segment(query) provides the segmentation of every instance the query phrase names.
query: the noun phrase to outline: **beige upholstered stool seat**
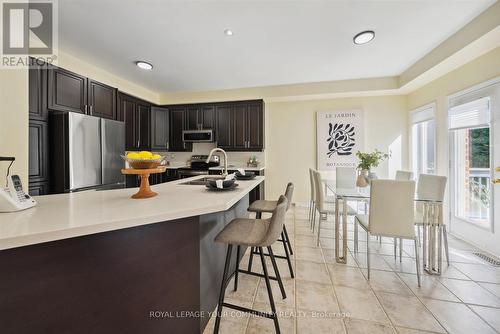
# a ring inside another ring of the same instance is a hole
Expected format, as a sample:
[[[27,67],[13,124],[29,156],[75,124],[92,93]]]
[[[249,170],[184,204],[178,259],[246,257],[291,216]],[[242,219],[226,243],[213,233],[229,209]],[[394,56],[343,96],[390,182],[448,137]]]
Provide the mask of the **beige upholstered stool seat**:
[[[257,200],[253,202],[252,202],[248,209],[248,211],[253,212],[261,212],[272,213],[275,209],[277,205],[278,201],[261,200]]]
[[[268,232],[270,224],[270,219],[252,219],[238,218],[233,220],[219,233],[215,239],[215,241],[227,244],[255,247],[266,247],[271,245],[266,244],[262,244]]]

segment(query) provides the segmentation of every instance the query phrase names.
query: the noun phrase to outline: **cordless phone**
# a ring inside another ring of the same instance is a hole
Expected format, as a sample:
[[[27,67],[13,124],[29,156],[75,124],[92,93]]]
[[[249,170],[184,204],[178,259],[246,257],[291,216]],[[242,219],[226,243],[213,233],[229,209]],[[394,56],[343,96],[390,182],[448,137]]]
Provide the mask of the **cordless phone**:
[[[8,177],[8,187],[0,190],[0,212],[11,212],[23,210],[30,208],[36,205],[37,203],[33,198],[24,192],[20,177],[17,175],[13,175]]]

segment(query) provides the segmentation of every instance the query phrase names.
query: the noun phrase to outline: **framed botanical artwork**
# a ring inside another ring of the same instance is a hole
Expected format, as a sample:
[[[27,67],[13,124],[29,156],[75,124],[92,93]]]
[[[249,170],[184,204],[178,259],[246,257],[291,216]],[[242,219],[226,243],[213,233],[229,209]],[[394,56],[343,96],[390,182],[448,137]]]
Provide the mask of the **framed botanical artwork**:
[[[337,167],[353,167],[357,166],[356,151],[363,151],[364,141],[363,114],[363,110],[349,110],[345,111],[317,111],[317,170],[333,170]]]

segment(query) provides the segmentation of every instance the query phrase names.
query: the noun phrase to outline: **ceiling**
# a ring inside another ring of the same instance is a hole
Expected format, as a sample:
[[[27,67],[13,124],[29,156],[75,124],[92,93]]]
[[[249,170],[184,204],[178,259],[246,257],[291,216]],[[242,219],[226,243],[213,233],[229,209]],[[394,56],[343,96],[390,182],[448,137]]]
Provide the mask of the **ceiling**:
[[[397,76],[495,2],[495,0],[456,0],[328,1],[301,0],[287,1],[218,1],[200,0],[196,1],[126,0],[65,0],[59,2],[59,46],[63,51],[156,92],[206,91],[274,85]],[[375,30],[376,37],[371,43],[361,46],[352,44],[354,34],[367,29]],[[146,60],[155,66],[152,71],[141,70],[134,65],[135,60]],[[226,36],[223,31],[229,28],[234,32],[234,36]]]

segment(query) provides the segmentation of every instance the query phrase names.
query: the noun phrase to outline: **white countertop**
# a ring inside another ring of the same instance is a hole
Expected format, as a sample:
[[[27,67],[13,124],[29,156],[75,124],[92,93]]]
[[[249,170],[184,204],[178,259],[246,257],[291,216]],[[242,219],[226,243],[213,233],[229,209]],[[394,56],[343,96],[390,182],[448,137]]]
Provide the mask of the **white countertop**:
[[[256,167],[248,167],[245,165],[228,165],[228,170],[232,170],[241,169],[248,171],[261,171],[265,169],[265,166],[261,165],[260,165]],[[224,168],[224,166],[222,164],[221,166],[213,167],[209,168],[209,170],[223,170]]]
[[[39,202],[36,207],[24,211],[13,213],[0,213],[0,250],[86,235],[137,226],[223,211],[227,210],[236,203],[264,180],[264,176],[258,176],[254,179],[249,181],[236,181],[239,185],[235,190],[220,192],[208,191],[203,185],[183,185],[179,184],[190,180],[194,180],[206,176],[196,176],[191,178],[184,179],[152,186],[152,190],[158,193],[158,196],[147,199],[130,199],[131,195],[137,192],[138,188],[132,188],[102,191],[90,191],[34,197]]]

